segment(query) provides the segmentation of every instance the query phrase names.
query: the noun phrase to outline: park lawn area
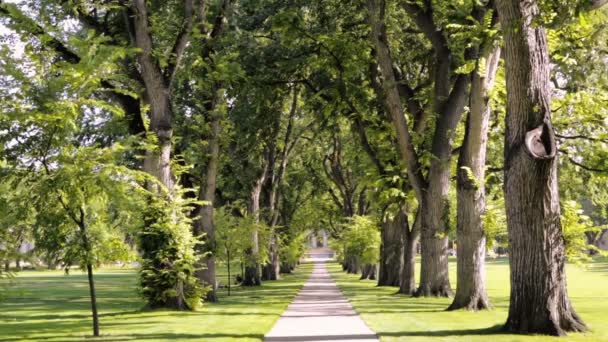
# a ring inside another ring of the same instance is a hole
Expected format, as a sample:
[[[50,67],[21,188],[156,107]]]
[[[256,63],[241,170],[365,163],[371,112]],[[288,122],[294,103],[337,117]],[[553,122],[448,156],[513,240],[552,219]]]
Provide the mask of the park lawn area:
[[[365,280],[358,280],[358,276],[344,274],[337,263],[329,264],[329,271],[343,292],[349,299],[368,326],[380,336],[382,341],[490,341],[494,342],[511,341],[608,341],[608,260],[602,260],[586,266],[567,265],[568,291],[574,307],[591,329],[591,332],[583,334],[571,334],[565,339],[543,336],[529,336],[509,334],[500,331],[507,317],[509,300],[509,268],[507,259],[487,261],[487,288],[494,310],[482,312],[445,311],[452,299],[442,298],[414,298],[395,294],[396,287],[377,287],[375,281]],[[450,260],[450,279],[455,290],[456,270],[456,260]]]
[[[264,282],[261,287],[247,288],[232,288],[232,294],[229,298],[225,289],[219,290],[220,302],[215,304],[206,303],[198,312],[180,312],[164,310],[144,310],[144,302],[136,292],[137,275],[135,270],[107,269],[97,270],[95,274],[100,316],[100,331],[102,336],[98,339],[92,339],[92,327],[86,274],[73,270],[69,276],[64,276],[63,271],[24,271],[18,275],[6,301],[0,304],[0,341],[114,341],[234,341],[261,341],[302,286],[312,270],[312,264],[303,264],[291,275],[285,275],[280,281]]]

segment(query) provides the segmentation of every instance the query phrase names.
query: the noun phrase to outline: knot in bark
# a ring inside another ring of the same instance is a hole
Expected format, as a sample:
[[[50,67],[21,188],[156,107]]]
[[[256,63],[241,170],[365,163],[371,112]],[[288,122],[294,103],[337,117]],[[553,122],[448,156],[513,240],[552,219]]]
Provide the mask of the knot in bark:
[[[550,124],[546,122],[526,133],[525,142],[526,152],[534,159],[539,159],[543,160],[548,159],[553,159],[556,154],[556,146],[554,133]]]

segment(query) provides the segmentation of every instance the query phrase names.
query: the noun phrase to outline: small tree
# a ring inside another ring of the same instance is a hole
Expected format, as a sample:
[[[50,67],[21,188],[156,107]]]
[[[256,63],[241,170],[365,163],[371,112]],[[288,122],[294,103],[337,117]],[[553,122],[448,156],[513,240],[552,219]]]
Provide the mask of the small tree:
[[[340,238],[332,243],[332,248],[337,251],[339,260],[344,261],[349,261],[348,263],[353,269],[347,270],[354,274],[360,267],[362,270],[362,278],[368,278],[372,276],[374,271],[372,266],[378,262],[379,258],[380,234],[377,222],[371,216],[353,216],[345,225]]]
[[[227,277],[228,291],[229,297],[231,293],[231,267],[234,261],[239,259],[242,264],[245,251],[251,246],[250,232],[246,231],[247,225],[240,225],[242,218],[227,213],[225,207],[216,209],[215,214],[217,250],[217,258],[226,263],[228,273]]]
[[[602,253],[597,247],[588,243],[588,239],[586,233],[601,231],[601,227],[595,227],[590,217],[585,215],[581,206],[578,202],[570,200],[561,202],[561,210],[562,208],[561,218],[565,247],[565,253],[568,260],[575,262],[582,262],[591,261],[589,254],[589,250],[595,250]]]

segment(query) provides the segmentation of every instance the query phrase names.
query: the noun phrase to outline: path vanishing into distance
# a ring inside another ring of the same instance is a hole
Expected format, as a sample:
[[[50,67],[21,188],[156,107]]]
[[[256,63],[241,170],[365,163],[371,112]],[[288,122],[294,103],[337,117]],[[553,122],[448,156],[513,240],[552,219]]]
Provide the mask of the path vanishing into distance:
[[[313,261],[315,265],[312,274],[301,290],[271,330],[265,337],[264,341],[271,342],[287,341],[302,342],[325,341],[349,341],[366,342],[379,341],[377,335],[368,327],[354,310],[352,306],[338,288],[335,282],[330,276],[326,268],[325,260],[318,259]]]

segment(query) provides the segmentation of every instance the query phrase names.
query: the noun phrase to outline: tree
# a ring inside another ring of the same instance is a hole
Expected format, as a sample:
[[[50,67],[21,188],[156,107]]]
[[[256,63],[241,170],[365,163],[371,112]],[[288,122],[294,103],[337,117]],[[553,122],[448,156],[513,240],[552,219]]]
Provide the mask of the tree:
[[[511,288],[509,314],[505,327],[509,331],[563,335],[568,331],[584,331],[588,328],[574,310],[568,297],[566,286],[564,240],[560,218],[560,208],[557,179],[557,149],[554,130],[551,121],[551,97],[549,71],[549,57],[545,30],[540,20],[540,10],[538,1],[501,0],[497,4],[504,34],[507,90],[507,107],[505,141],[505,197],[510,245]]]
[[[449,180],[452,144],[457,126],[463,113],[470,76],[466,70],[470,58],[479,50],[479,44],[465,35],[451,35],[445,24],[456,25],[471,18],[476,23],[482,22],[486,11],[486,6],[468,3],[461,7],[442,6],[429,1],[418,3],[404,2],[402,7],[426,39],[431,43],[430,62],[433,68],[428,81],[432,84],[432,95],[427,109],[418,101],[416,88],[402,76],[394,66],[385,18],[386,11],[390,9],[384,1],[367,0],[369,23],[372,29],[371,40],[375,48],[379,68],[383,77],[384,102],[393,122],[401,158],[407,169],[408,181],[414,190],[420,207],[421,223],[421,246],[422,260],[420,285],[415,294],[425,296],[448,296],[452,294],[448,273],[447,250],[449,226]],[[435,117],[435,124],[427,142],[417,147],[418,135],[424,135],[430,117]],[[408,117],[402,104],[407,104]],[[428,156],[420,151],[431,151]],[[442,17],[436,17],[435,12],[441,13]],[[460,64],[451,61],[458,60]]]
[[[453,302],[448,309],[453,310],[463,308],[471,310],[489,309],[489,300],[485,287],[485,270],[486,236],[483,218],[485,211],[485,184],[486,152],[490,114],[490,95],[499,65],[500,55],[500,48],[495,40],[497,30],[492,27],[485,28],[486,22],[495,25],[494,11],[489,11],[486,16],[479,24],[480,29],[485,36],[479,50],[479,55],[475,60],[475,66],[471,74],[471,83],[469,97],[469,111],[465,125],[465,135],[459,154],[457,169],[457,237],[458,244],[457,261],[457,288]]]
[[[335,241],[332,244],[338,255],[339,260],[350,260],[349,266],[356,269],[361,269],[361,279],[375,279],[375,265],[378,261],[379,257],[379,248],[380,236],[378,227],[373,217],[356,215],[351,218],[346,223],[339,240]]]

